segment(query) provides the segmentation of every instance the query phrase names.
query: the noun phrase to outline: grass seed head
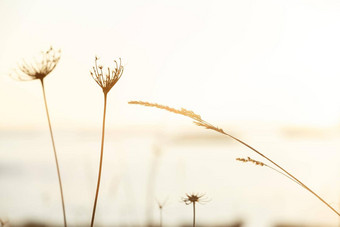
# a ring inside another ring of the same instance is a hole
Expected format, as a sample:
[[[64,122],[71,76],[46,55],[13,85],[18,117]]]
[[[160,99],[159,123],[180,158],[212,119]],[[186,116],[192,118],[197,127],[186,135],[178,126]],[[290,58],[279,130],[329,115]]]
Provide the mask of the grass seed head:
[[[237,161],[246,162],[244,163],[249,162],[254,163],[256,165],[262,166],[266,166],[266,164],[264,164],[264,163],[253,159],[249,157],[246,158],[248,159],[240,158],[236,158]]]
[[[155,107],[161,109],[167,110],[167,111],[171,112],[185,116],[189,117],[197,121],[202,121],[202,120],[201,116],[193,112],[193,111],[182,108],[180,109],[176,109],[168,106],[162,105],[156,103],[152,103],[140,101],[130,101],[129,104],[136,104],[145,106],[150,107]]]

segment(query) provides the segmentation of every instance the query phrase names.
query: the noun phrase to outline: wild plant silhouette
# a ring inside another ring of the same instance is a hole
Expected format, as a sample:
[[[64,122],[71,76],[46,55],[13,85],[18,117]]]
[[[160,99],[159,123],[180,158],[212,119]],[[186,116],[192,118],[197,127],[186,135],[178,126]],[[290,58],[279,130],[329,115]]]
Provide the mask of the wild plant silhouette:
[[[274,166],[279,169],[277,170],[285,175],[311,193],[335,213],[340,217],[340,213],[322,198],[294,176],[282,167],[254,148],[248,144],[237,138],[227,133],[222,129],[217,127],[202,119],[200,115],[197,114],[192,111],[183,108],[179,109],[176,109],[168,106],[162,105],[156,103],[152,103],[140,101],[130,101],[129,104],[136,104],[145,106],[149,107],[153,107],[161,109],[166,110],[173,113],[182,115],[190,118],[194,120],[193,123],[199,126],[215,131],[228,137],[247,147],[274,165]]]
[[[160,215],[159,226],[162,227],[163,225],[163,209],[167,202],[167,199],[163,200],[162,202],[158,200],[157,199],[157,204],[159,209]]]
[[[61,51],[59,50],[54,50],[52,46],[46,51],[42,51],[40,55],[32,61],[28,62],[29,61],[23,60],[18,66],[18,67],[11,76],[19,80],[23,81],[36,80],[40,80],[42,88],[43,95],[46,113],[48,121],[49,128],[53,149],[57,171],[60,191],[61,196],[64,224],[65,227],[67,226],[66,214],[65,207],[63,191],[62,183],[59,165],[55,144],[54,139],[49,113],[45,91],[44,80],[47,75],[52,72],[58,63],[60,59],[60,55]]]
[[[190,194],[186,194],[186,196],[182,198],[182,201],[187,205],[193,204],[193,227],[197,226],[196,225],[196,203],[204,204],[205,203],[209,201],[205,196],[204,194],[192,193]]]
[[[90,70],[90,73],[93,78],[102,89],[104,96],[104,109],[103,113],[102,134],[101,147],[100,154],[100,158],[98,178],[96,192],[93,209],[91,221],[91,227],[93,227],[94,223],[95,216],[98,196],[99,192],[101,177],[102,167],[103,155],[104,143],[105,127],[106,113],[107,99],[107,95],[108,93],[111,89],[118,81],[122,75],[124,68],[121,64],[121,58],[119,64],[115,60],[115,68],[112,70],[108,67],[104,74],[103,70],[103,66],[97,64],[98,58],[99,57],[95,57],[95,67],[94,65],[91,72]]]

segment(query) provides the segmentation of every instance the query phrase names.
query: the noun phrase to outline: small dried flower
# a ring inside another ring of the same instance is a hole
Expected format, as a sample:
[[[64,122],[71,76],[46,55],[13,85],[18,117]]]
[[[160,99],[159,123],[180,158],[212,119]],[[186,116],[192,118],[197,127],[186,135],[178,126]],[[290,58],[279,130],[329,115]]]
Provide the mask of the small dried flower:
[[[157,202],[159,209],[163,209],[167,202],[168,198],[166,198],[166,199],[162,201],[162,202],[157,199]]]
[[[108,67],[106,72],[104,76],[103,67],[103,66],[97,64],[98,58],[99,57],[95,57],[95,66],[93,67],[93,71],[90,71],[90,73],[93,78],[97,83],[103,90],[104,94],[107,94],[110,90],[118,81],[122,75],[124,68],[121,64],[121,60],[119,57],[119,65],[116,60],[114,60],[115,64],[115,68],[112,70]]]
[[[205,194],[192,193],[190,194],[186,194],[186,197],[183,197],[182,200],[186,205],[190,205],[192,203],[198,203],[203,204],[210,201],[211,200],[208,200],[205,196]]]
[[[23,60],[21,64],[20,63],[18,67],[19,68],[14,71],[16,75],[15,78],[19,79],[20,80],[33,80],[38,79],[43,80],[56,66],[60,59],[60,56],[61,50],[54,50],[52,46],[46,51],[42,51],[40,55],[32,61],[30,62]]]

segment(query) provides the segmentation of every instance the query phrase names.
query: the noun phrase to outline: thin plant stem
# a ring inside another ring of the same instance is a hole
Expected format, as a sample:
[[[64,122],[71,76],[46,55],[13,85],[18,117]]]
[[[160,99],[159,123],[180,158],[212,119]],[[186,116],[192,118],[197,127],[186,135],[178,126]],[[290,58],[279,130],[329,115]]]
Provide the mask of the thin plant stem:
[[[265,164],[265,166],[277,172],[278,173],[279,173],[284,176],[291,180],[300,186],[304,188],[304,186],[302,185],[294,179],[290,177],[290,176],[282,172],[281,171],[274,168],[270,166]]]
[[[163,220],[162,213],[162,208],[160,208],[160,227],[162,227]]]
[[[158,104],[139,101],[130,101],[129,104],[137,104],[151,107],[155,107],[161,109],[167,110],[167,111],[182,115],[190,118],[194,120],[194,122],[192,122],[198,126],[206,127],[204,128],[212,130],[225,135],[238,142],[252,150],[256,153],[264,158],[274,165],[284,173],[291,179],[296,183],[300,185],[315,196],[316,197],[335,213],[340,217],[340,213],[328,203],[324,200],[317,194],[299,180],[279,165],[248,144],[237,138],[223,131],[224,130],[217,127],[216,127],[208,122],[204,121],[200,116],[191,111],[189,111],[183,108],[179,110],[166,106]]]
[[[57,170],[59,185],[61,197],[63,214],[64,224],[65,227],[67,227],[66,215],[65,208],[64,198],[61,177],[58,160],[55,144],[53,135],[51,123],[50,119],[49,114],[45,90],[43,79],[39,80],[41,81],[42,88],[44,101],[46,112],[47,117],[48,121],[50,134],[52,143],[55,160]]]
[[[339,227],[340,227],[340,216],[339,218]],[[339,204],[339,210],[340,208],[340,202]]]
[[[193,227],[197,226],[196,225],[195,218],[196,217],[195,204],[197,203],[193,202]]]
[[[99,168],[98,179],[96,193],[95,198],[92,215],[91,223],[91,227],[95,226],[94,225],[94,223],[96,208],[99,191],[100,184],[101,178],[102,167],[103,155],[104,143],[105,125],[106,113],[107,97],[107,93],[104,93],[104,108],[103,119],[102,132],[101,149],[100,161]]]
[[[264,158],[281,170],[284,173],[281,173],[285,175],[288,177],[296,183],[300,185],[304,188],[311,193],[332,210],[334,212],[339,216],[340,216],[340,213],[328,203],[324,200],[317,194],[312,190],[304,184],[298,179],[282,167],[260,152],[248,144],[237,138],[229,134],[207,122],[203,120],[200,120],[199,123],[203,123],[199,126],[203,126],[209,129],[216,131],[225,135],[238,142],[252,150],[256,153]]]
[[[317,194],[308,187],[295,177],[279,165],[270,159],[254,148],[241,140],[227,133],[223,132],[221,133],[242,144],[255,152],[270,162],[281,170],[291,178],[292,178],[292,180],[299,184],[304,188],[315,196],[333,211],[339,216],[340,216],[340,213],[336,210],[329,204],[324,200]],[[210,125],[209,122],[208,124]]]

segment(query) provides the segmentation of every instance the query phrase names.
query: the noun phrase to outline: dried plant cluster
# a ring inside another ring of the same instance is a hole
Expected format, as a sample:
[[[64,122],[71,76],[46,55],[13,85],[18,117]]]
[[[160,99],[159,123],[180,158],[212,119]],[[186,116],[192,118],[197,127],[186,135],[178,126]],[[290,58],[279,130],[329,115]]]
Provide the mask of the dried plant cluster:
[[[17,69],[11,75],[17,79],[26,81],[29,80],[40,80],[41,82],[45,107],[50,133],[54,155],[58,177],[60,194],[61,198],[64,224],[67,227],[66,213],[60,169],[52,130],[51,122],[48,109],[44,83],[44,78],[54,70],[60,59],[61,50],[56,50],[50,47],[47,51],[41,52],[41,54],[30,62],[24,60],[19,64]],[[164,105],[141,101],[130,101],[129,104],[134,104],[161,109],[190,118],[195,125],[211,130],[224,135],[247,147],[266,160],[267,163],[255,160],[249,157],[245,158],[236,158],[237,161],[245,163],[252,163],[257,166],[261,166],[269,168],[283,175],[299,185],[311,193],[316,197],[335,213],[340,217],[340,213],[318,195],[289,172],[260,152],[248,144],[206,121],[199,115],[192,111],[184,108],[177,109]],[[102,89],[104,96],[104,104],[100,153],[100,159],[96,191],[93,208],[91,222],[91,227],[94,226],[95,217],[101,179],[104,147],[105,127],[106,117],[107,95],[112,88],[120,79],[124,71],[124,68],[119,57],[119,62],[115,60],[113,68],[108,67],[104,69],[103,65],[98,65],[98,57],[95,57],[95,61],[94,65],[90,71],[90,74],[95,81]],[[196,225],[196,203],[204,204],[209,201],[204,194],[194,193],[187,193],[181,200],[187,205],[193,205],[193,227]],[[163,226],[162,213],[166,200],[162,203],[158,202],[158,206],[160,213],[160,226]],[[8,223],[0,219],[0,225],[3,226]]]
[[[129,104],[136,104],[149,107],[154,107],[185,116],[190,118],[194,120],[194,124],[198,125],[217,132],[222,134],[238,142],[247,147],[259,155],[264,158],[277,168],[269,167],[272,169],[284,175],[305,189],[311,193],[335,213],[340,217],[340,213],[328,203],[298,179],[297,178],[275,162],[248,144],[226,132],[224,130],[217,127],[202,119],[201,116],[196,114],[192,111],[187,110],[183,108],[179,110],[177,109],[155,103],[146,102],[142,101],[130,101]]]
[[[47,103],[44,82],[44,78],[55,69],[60,59],[61,50],[56,50],[51,47],[47,51],[43,51],[39,56],[35,58],[30,62],[23,60],[13,72],[11,76],[22,81],[35,80],[40,80],[41,82],[46,113],[48,121],[51,138],[56,165],[58,176],[62,205],[62,208],[65,227],[67,226],[66,213],[63,191],[62,183],[59,165],[50,118]],[[104,111],[102,133],[101,153],[97,187],[91,222],[91,226],[94,226],[94,221],[100,182],[102,166],[103,152],[104,143],[105,121],[106,114],[107,94],[118,81],[122,75],[124,68],[121,63],[121,59],[119,59],[119,65],[116,60],[114,61],[115,65],[112,70],[107,66],[107,71],[103,72],[103,66],[97,64],[98,57],[95,57],[95,65],[90,72],[91,75],[98,85],[102,88],[104,95]]]

